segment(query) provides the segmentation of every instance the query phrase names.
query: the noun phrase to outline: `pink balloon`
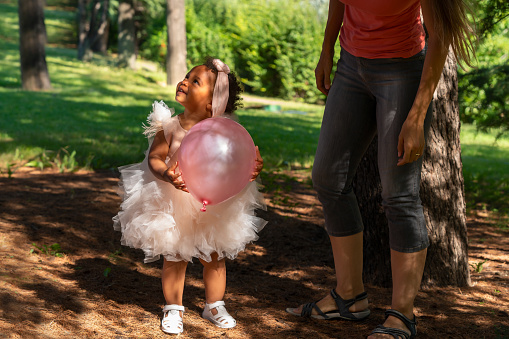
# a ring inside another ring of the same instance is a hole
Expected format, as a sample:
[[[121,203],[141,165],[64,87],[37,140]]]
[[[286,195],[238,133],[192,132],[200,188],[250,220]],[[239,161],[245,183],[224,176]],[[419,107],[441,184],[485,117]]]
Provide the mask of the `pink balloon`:
[[[205,206],[220,203],[239,193],[248,183],[254,170],[256,154],[255,146],[251,137],[244,127],[229,118],[219,117],[204,119],[192,127],[183,139],[179,150],[178,159],[182,178],[191,194],[203,204],[202,212],[206,210]]]

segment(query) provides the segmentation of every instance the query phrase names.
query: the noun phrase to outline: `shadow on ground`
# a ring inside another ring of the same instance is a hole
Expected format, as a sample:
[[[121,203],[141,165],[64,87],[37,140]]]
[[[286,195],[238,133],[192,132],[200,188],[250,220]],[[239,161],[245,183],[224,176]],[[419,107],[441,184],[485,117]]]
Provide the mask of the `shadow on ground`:
[[[26,172],[17,174],[12,178],[0,177],[0,253],[2,257],[0,293],[0,332],[15,337],[41,337],[164,338],[157,326],[164,299],[160,287],[160,262],[143,265],[143,252],[120,246],[120,233],[113,231],[111,219],[118,209],[119,199],[116,193],[117,178],[114,172],[68,174]],[[228,271],[226,300],[230,311],[237,318],[238,327],[227,331],[214,328],[200,317],[204,302],[204,292],[199,261],[189,264],[184,297],[186,309],[184,338],[305,338],[363,338],[378,324],[383,322],[383,312],[390,304],[390,289],[366,286],[371,302],[372,317],[361,323],[307,320],[291,316],[283,310],[287,307],[319,299],[335,284],[332,256],[327,235],[321,226],[321,213],[311,188],[301,180],[292,182],[292,188],[284,199],[267,194],[268,210],[259,212],[269,223],[260,234],[260,238],[236,259],[227,263]],[[483,271],[473,273],[474,287],[425,289],[419,293],[416,303],[421,338],[503,338],[509,336],[509,280],[508,276],[509,254],[508,232],[481,220],[469,218],[471,263],[486,260]],[[60,245],[61,250],[51,250],[54,243]]]

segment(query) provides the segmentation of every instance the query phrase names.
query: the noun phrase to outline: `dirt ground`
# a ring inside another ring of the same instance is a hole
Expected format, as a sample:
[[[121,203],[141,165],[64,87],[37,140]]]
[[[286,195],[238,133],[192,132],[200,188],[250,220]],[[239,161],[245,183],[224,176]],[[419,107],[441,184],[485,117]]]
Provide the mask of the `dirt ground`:
[[[142,251],[120,246],[120,233],[113,231],[111,219],[118,209],[119,199],[116,193],[117,178],[114,172],[99,173],[83,172],[68,174],[19,170],[10,178],[0,175],[0,338],[167,338],[160,330],[159,323],[164,300],[160,287],[160,262],[144,265]],[[228,271],[226,300],[229,311],[237,318],[238,327],[228,330],[218,329],[200,317],[205,300],[199,261],[189,265],[184,296],[184,338],[365,338],[375,326],[383,322],[383,313],[390,303],[390,289],[367,285],[372,315],[368,320],[359,323],[302,319],[285,313],[284,308],[320,299],[335,284],[332,258],[328,238],[323,230],[320,207],[307,180],[297,173],[288,173],[302,179],[291,184],[291,189],[266,193],[268,211],[259,212],[269,223],[261,233],[258,241],[250,245],[236,260],[227,262]],[[469,250],[473,287],[423,288],[416,300],[419,338],[509,338],[509,243],[507,221],[496,220],[491,215],[478,212],[468,217]],[[283,187],[289,181],[275,176],[273,184]]]

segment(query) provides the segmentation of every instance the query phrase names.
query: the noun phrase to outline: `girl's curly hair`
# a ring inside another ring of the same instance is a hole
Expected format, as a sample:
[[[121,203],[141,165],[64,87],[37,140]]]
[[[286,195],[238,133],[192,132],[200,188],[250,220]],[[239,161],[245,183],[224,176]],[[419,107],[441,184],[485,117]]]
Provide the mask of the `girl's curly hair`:
[[[234,72],[230,71],[228,75],[229,87],[229,94],[228,101],[226,106],[225,113],[231,115],[235,113],[233,112],[239,108],[243,107],[242,100],[240,95],[243,91],[241,84]],[[213,61],[215,58],[208,56],[203,65],[204,65],[217,75],[218,71],[216,67],[214,66]]]

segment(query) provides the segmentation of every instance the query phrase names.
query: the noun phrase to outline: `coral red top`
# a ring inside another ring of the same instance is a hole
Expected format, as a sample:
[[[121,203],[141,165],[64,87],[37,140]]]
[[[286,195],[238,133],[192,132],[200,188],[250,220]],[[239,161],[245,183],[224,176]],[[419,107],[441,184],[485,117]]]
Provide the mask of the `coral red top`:
[[[425,47],[425,35],[420,16],[420,0],[341,0],[345,5],[343,24],[340,33],[340,46],[353,55],[370,59],[381,58],[393,58],[414,56]]]

